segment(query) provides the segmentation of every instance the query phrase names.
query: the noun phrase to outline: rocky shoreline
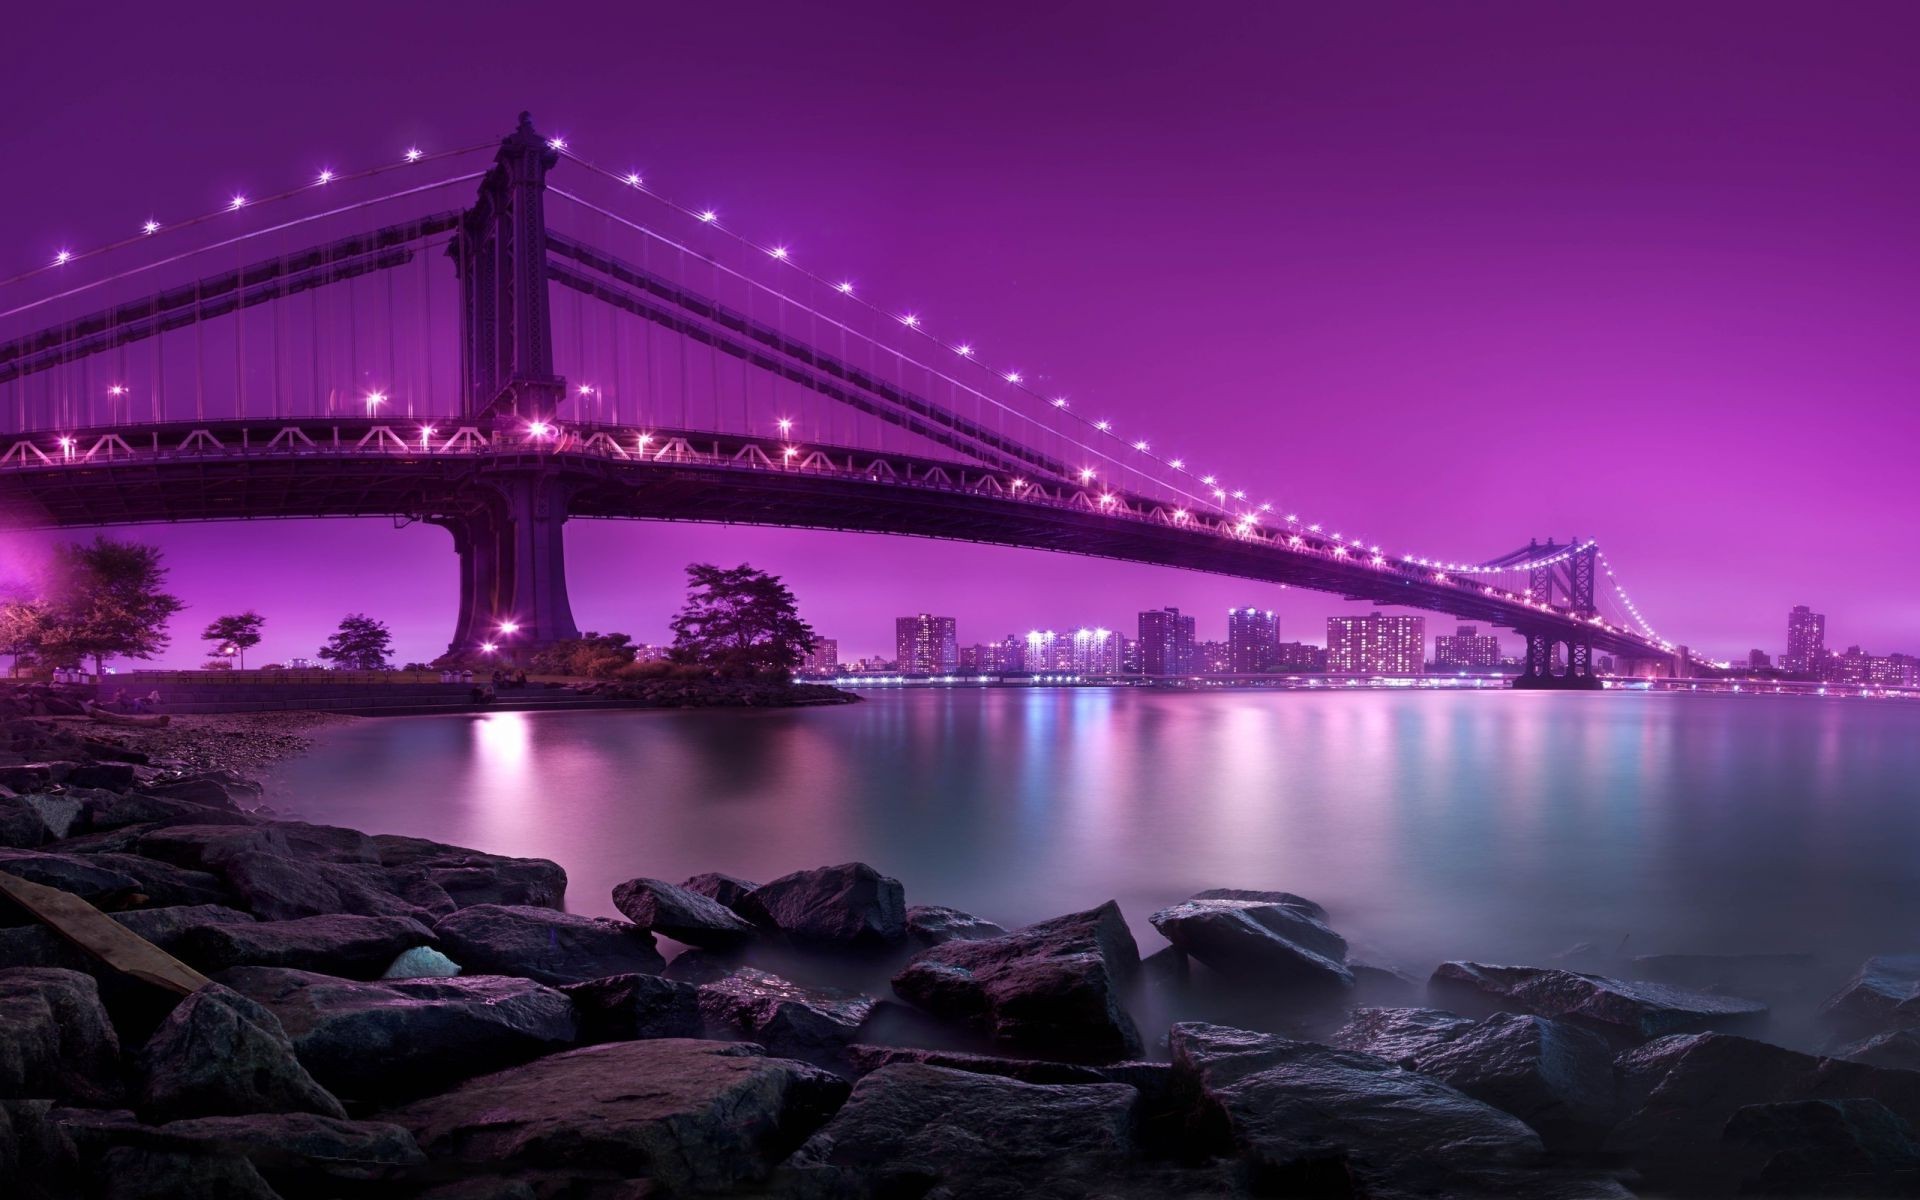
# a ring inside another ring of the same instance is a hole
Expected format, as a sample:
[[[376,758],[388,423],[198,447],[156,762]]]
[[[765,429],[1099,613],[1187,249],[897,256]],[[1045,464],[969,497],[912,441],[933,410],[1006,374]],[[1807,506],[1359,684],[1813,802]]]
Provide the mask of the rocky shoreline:
[[[1447,962],[1423,982],[1357,961],[1321,905],[1281,891],[1208,890],[1151,915],[1171,946],[1145,957],[1113,902],[1012,930],[955,909],[909,903],[902,883],[861,862],[800,870],[762,883],[711,873],[676,882],[637,876],[614,890],[622,921],[566,913],[566,873],[557,863],[275,818],[257,811],[259,789],[197,733],[169,751],[38,714],[33,696],[0,693],[0,872],[84,898],[135,935],[211,979],[184,997],[115,970],[0,898],[0,1185],[0,1194],[33,1198],[600,1200],[690,1196],[833,1197],[1555,1197],[1920,1194],[1920,954],[1871,959],[1825,1006],[1826,1057],[1766,1043],[1768,1005],[1721,985],[1737,961],[1663,964],[1698,987],[1543,967]]]

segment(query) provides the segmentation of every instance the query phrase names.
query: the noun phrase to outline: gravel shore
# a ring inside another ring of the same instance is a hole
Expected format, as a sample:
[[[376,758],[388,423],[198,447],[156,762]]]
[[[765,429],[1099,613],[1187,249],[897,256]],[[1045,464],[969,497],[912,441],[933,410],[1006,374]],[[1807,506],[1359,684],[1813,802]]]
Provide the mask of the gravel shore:
[[[161,728],[108,727],[80,717],[57,717],[56,723],[84,735],[115,743],[159,761],[176,762],[189,771],[228,769],[252,776],[285,759],[298,756],[311,747],[316,732],[360,718],[313,711],[284,711],[267,713],[174,715],[168,726]]]

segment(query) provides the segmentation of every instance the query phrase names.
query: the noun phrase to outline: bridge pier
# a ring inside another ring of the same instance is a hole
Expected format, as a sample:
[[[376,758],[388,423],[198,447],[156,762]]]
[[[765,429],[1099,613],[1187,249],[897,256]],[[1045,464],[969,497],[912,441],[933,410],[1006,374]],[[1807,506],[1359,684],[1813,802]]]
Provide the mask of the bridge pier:
[[[469,509],[433,520],[451,531],[460,563],[460,606],[449,654],[477,654],[485,644],[495,644],[502,661],[517,661],[527,652],[580,634],[570,609],[565,576],[563,527],[567,516],[568,486],[541,471],[491,477],[476,486]]]
[[[1570,640],[1550,632],[1535,630],[1521,630],[1526,646],[1521,674],[1515,677],[1512,686],[1518,690],[1598,690],[1603,686],[1593,669],[1594,660],[1591,643],[1584,640]],[[1565,674],[1554,673],[1555,648],[1564,643],[1568,651]]]

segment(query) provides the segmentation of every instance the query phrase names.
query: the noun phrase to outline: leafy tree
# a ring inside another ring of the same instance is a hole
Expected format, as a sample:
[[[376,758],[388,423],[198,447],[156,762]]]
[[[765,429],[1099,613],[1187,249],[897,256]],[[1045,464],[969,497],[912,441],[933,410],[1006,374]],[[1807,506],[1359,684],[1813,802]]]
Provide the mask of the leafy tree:
[[[219,617],[208,625],[201,635],[202,640],[215,644],[215,655],[224,655],[230,651],[237,657],[240,668],[244,670],[244,656],[246,651],[262,641],[261,629],[265,618],[251,609],[243,613]]]
[[[44,602],[21,599],[0,604],[0,653],[13,655],[16,675],[22,664],[33,662],[42,649],[49,617],[49,608]]]
[[[391,636],[386,624],[362,614],[349,614],[343,618],[336,633],[317,651],[320,657],[346,669],[375,670],[386,667],[391,651]]]
[[[588,632],[580,638],[559,640],[537,651],[529,662],[530,668],[537,673],[604,679],[614,678],[620,669],[634,662],[638,651],[628,634]]]
[[[47,618],[41,636],[41,657],[54,662],[74,662],[91,658],[98,676],[107,657],[149,659],[166,647],[171,639],[166,627],[170,618],[186,606],[163,588],[167,573],[157,547],[98,536],[90,543],[65,544],[55,549]]]
[[[730,674],[767,674],[785,678],[801,663],[815,641],[814,630],[798,616],[796,598],[779,578],[745,564],[729,569],[698,563],[687,566],[689,593],[685,606],[670,624],[676,636],[673,653],[677,661],[700,664]]]

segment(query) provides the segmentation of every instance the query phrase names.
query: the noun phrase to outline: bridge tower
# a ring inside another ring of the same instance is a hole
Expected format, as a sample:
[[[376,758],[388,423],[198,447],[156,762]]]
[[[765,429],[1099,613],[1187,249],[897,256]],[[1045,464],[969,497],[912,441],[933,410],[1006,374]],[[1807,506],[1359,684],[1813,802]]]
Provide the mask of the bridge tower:
[[[521,113],[517,129],[505,138],[450,246],[461,288],[463,406],[469,419],[491,439],[524,442],[527,454],[502,460],[465,491],[460,508],[431,518],[451,531],[460,560],[460,612],[450,652],[468,654],[491,642],[508,655],[578,635],[566,591],[563,530],[571,497],[567,486],[542,454],[543,430],[550,427],[566,394],[566,382],[554,372],[544,197],[547,172],[559,163],[559,155],[533,127],[529,113]]]
[[[1596,614],[1597,545],[1580,545],[1577,538],[1563,546],[1550,539],[1543,544],[1532,540],[1524,553],[1527,561],[1537,561],[1565,554],[1558,561],[1528,568],[1528,601],[1549,606],[1561,602],[1575,618],[1590,619]],[[1514,679],[1515,689],[1593,690],[1602,686],[1595,672],[1593,643],[1590,635],[1571,635],[1544,627],[1530,628],[1523,625],[1516,628],[1526,641],[1522,673]],[[1557,650],[1565,648],[1565,672],[1555,673]]]

